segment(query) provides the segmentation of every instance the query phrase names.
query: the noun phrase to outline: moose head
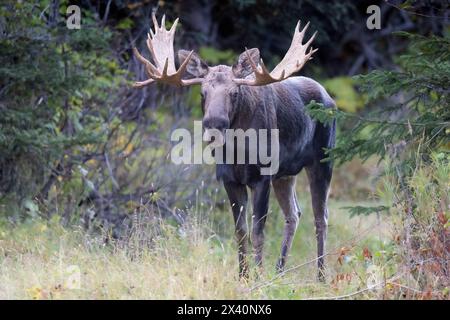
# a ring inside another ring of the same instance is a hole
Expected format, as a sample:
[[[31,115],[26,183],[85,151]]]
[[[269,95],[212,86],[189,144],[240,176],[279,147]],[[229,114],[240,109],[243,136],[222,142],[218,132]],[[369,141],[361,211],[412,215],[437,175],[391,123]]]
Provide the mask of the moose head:
[[[165,15],[163,15],[160,26],[153,12],[152,17],[155,31],[150,29],[146,43],[153,59],[153,63],[142,56],[137,49],[133,48],[136,58],[145,65],[145,69],[149,79],[134,84],[135,87],[142,87],[157,82],[178,86],[188,86],[201,83],[201,90],[203,117],[203,128],[208,129],[216,129],[222,132],[230,127],[239,104],[240,92],[240,86],[263,86],[284,80],[300,70],[317,49],[308,48],[316,36],[316,32],[304,45],[302,42],[309,23],[300,31],[300,20],[297,24],[290,47],[282,61],[270,72],[266,69],[258,48],[246,49],[241,55],[233,66],[220,65],[210,66],[193,51],[179,50],[178,55],[180,66],[176,69],[175,64],[173,43],[176,29],[179,19],[175,20],[169,31],[165,27]]]

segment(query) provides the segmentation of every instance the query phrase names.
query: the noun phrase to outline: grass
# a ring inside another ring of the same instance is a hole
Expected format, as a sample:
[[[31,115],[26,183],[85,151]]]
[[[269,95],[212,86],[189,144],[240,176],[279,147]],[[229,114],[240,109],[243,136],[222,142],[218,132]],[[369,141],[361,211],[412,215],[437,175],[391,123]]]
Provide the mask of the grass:
[[[254,269],[248,282],[237,278],[237,253],[233,233],[233,226],[230,212],[198,208],[182,230],[166,222],[155,220],[134,234],[127,242],[105,244],[103,236],[88,234],[79,227],[64,228],[57,219],[46,221],[33,219],[13,227],[7,221],[0,225],[0,298],[5,299],[302,299],[345,296],[350,294],[349,298],[376,298],[381,294],[375,289],[367,289],[373,276],[371,266],[377,266],[378,278],[386,267],[383,256],[389,249],[389,226],[376,216],[349,218],[349,213],[341,208],[350,203],[331,201],[327,264],[327,283],[319,283],[316,279],[315,252],[316,248],[312,214],[308,199],[303,199],[303,213],[287,267],[291,270],[280,276],[276,275],[274,266],[279,253],[283,226],[282,215],[275,201],[271,201],[271,208],[267,224],[264,271],[258,275]]]
[[[449,163],[437,159],[433,165],[417,171],[408,183],[416,204],[414,211],[415,223],[410,223],[406,202],[396,202],[390,209],[390,215],[375,215],[350,217],[348,210],[342,208],[352,206],[374,206],[393,203],[393,199],[399,199],[397,185],[388,178],[375,183],[366,177],[378,176],[375,166],[353,163],[335,172],[329,206],[330,212],[326,262],[327,270],[325,284],[317,281],[315,230],[305,176],[301,174],[297,182],[297,192],[303,213],[287,265],[287,271],[281,275],[275,274],[275,264],[279,254],[283,229],[283,217],[278,205],[272,196],[267,222],[264,269],[260,274],[253,265],[249,281],[238,280],[237,249],[233,234],[233,222],[227,201],[222,193],[209,194],[215,188],[202,186],[196,191],[197,199],[188,213],[188,219],[181,228],[167,220],[159,220],[146,206],[131,216],[135,226],[129,238],[124,240],[104,242],[108,235],[83,229],[75,224],[65,228],[56,214],[51,220],[30,219],[16,224],[0,219],[0,299],[323,299],[448,299],[449,291],[447,272],[448,250],[445,246],[448,233],[448,187]],[[381,203],[367,199],[370,194],[376,195]],[[202,199],[215,199],[204,203]],[[361,202],[350,199],[366,199]]]

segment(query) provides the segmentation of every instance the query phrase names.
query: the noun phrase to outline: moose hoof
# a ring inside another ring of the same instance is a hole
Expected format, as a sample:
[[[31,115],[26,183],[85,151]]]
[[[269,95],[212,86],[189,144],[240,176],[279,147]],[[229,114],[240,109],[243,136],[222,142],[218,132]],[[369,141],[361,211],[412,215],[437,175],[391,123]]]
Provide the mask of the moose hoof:
[[[284,272],[285,266],[284,267],[284,263],[281,258],[280,261],[279,259],[276,265],[276,272],[279,274],[283,272]]]
[[[318,278],[319,282],[325,283],[326,281],[325,274],[324,270],[319,270],[318,273]]]

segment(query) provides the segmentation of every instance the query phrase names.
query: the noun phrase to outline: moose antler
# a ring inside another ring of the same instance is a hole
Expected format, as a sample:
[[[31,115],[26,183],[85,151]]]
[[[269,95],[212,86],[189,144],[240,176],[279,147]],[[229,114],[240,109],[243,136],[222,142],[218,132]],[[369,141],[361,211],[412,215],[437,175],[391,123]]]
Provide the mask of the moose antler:
[[[154,33],[151,28],[146,43],[151,54],[154,64],[142,56],[134,46],[133,51],[137,59],[144,64],[147,73],[149,77],[147,80],[134,83],[134,87],[142,87],[150,84],[154,82],[159,82],[179,86],[184,86],[201,83],[202,79],[201,78],[197,78],[185,80],[182,77],[185,71],[193,53],[193,51],[191,51],[181,65],[177,71],[175,67],[173,42],[177,24],[179,19],[177,17],[169,31],[165,29],[165,15],[163,15],[161,22],[161,26],[158,26],[158,22],[154,13],[153,12],[152,17],[154,25]]]
[[[309,21],[301,32],[300,30],[300,21],[298,21],[290,47],[282,61],[269,73],[261,58],[258,66],[253,62],[247,49],[246,52],[253,70],[255,78],[253,79],[233,79],[236,83],[245,85],[258,86],[266,85],[272,83],[281,81],[289,77],[300,70],[308,60],[312,59],[311,56],[319,49],[313,49],[312,46],[307,54],[306,53],[308,47],[314,39],[317,33],[316,31],[311,38],[303,45],[302,43],[304,35],[309,25]]]

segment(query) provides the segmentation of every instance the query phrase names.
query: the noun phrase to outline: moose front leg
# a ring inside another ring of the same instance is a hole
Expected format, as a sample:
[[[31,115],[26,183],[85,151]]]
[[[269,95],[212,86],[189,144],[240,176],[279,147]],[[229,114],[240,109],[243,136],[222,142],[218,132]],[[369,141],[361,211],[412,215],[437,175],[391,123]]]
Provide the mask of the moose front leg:
[[[264,229],[267,215],[268,211],[268,207],[270,191],[270,181],[271,180],[267,179],[256,184],[252,189],[253,216],[252,239],[252,244],[254,249],[255,257],[255,262],[257,266],[262,268],[263,253],[264,237]]]
[[[272,183],[276,197],[285,217],[284,237],[281,248],[281,254],[276,267],[278,272],[283,272],[286,262],[299,221],[301,215],[301,211],[297,202],[295,187],[296,176],[290,176],[277,179],[272,181]]]
[[[235,223],[235,234],[238,246],[239,272],[240,278],[248,278],[248,264],[246,254],[247,256],[248,240],[248,234],[246,218],[246,209],[248,196],[246,186],[237,183],[225,182],[224,186],[229,198],[232,209],[234,219]]]

